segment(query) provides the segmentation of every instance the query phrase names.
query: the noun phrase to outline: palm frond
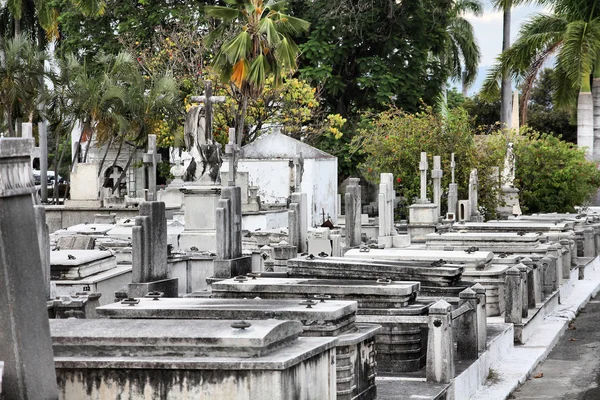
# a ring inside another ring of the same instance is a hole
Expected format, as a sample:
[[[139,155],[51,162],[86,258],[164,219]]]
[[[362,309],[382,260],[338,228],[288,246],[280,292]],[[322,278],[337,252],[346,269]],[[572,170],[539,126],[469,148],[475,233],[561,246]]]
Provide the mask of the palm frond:
[[[237,9],[229,7],[217,6],[205,6],[203,9],[205,15],[211,17],[222,20],[226,22],[229,22],[241,16],[241,13]]]

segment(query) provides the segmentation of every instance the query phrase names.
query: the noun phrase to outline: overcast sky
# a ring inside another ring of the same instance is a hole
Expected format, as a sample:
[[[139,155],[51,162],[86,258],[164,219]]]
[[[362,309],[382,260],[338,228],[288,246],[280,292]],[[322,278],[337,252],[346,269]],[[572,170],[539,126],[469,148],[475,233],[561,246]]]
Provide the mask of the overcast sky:
[[[485,10],[483,16],[479,17],[468,15],[465,17],[472,23],[481,51],[482,55],[478,77],[473,87],[469,89],[469,95],[478,91],[485,77],[486,72],[489,67],[494,64],[496,58],[501,51],[502,45],[502,35],[503,15],[502,11],[493,10],[490,0],[484,0]],[[512,9],[511,38],[512,43],[517,35],[521,25],[525,21],[533,14],[543,11],[541,7],[530,5],[518,6]]]

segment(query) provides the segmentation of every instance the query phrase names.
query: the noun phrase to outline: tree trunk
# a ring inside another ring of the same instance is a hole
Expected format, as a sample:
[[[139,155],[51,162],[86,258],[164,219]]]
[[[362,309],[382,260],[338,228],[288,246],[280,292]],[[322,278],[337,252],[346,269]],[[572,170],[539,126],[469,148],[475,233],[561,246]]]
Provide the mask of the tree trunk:
[[[592,87],[593,109],[593,147],[592,158],[595,160],[600,160],[600,55],[598,55],[596,61],[594,70]]]
[[[467,98],[468,96],[468,90],[469,86],[464,82],[466,82],[467,72],[463,70],[461,78],[462,90],[462,94],[464,98]]]
[[[14,21],[14,25],[15,37],[20,35],[21,33],[21,18],[15,18]]]
[[[119,187],[122,180],[125,176],[129,168],[133,158],[136,154],[137,148],[134,146],[127,163],[117,181],[114,185],[111,191],[111,194],[114,194],[115,190]]]
[[[581,88],[578,99],[577,114],[577,143],[579,148],[586,148],[586,158],[591,159],[594,145],[593,107],[592,93],[590,92],[589,76],[585,76],[584,81]]]
[[[98,179],[101,175],[101,172],[107,156],[109,149],[110,151],[110,146],[111,146],[114,139],[114,136],[111,135],[111,136],[108,143],[106,147],[106,149],[99,165],[98,172]]]
[[[511,122],[510,118],[512,109],[512,92],[510,75],[508,73],[504,73],[502,77],[501,88],[501,100],[500,121],[502,129],[506,129],[510,128]],[[503,52],[509,49],[510,45],[511,17],[511,8],[512,4],[511,4],[503,10],[503,41],[502,50]]]
[[[244,128],[245,120],[247,108],[248,100],[245,95],[242,99],[241,108],[238,112],[236,116],[236,134],[237,138],[236,139],[238,148],[242,147],[242,143]]]

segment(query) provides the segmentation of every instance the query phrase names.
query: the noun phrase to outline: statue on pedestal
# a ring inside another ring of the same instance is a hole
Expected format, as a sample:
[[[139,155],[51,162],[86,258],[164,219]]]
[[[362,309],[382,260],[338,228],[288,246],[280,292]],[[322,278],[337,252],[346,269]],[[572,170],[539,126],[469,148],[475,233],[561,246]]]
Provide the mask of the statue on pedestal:
[[[220,185],[220,176],[219,172],[222,164],[221,149],[221,145],[213,140],[212,133],[206,131],[206,117],[203,105],[197,105],[190,108],[187,114],[184,129],[184,139],[186,147],[192,159],[186,172],[186,180],[191,181],[209,184]]]
[[[510,187],[514,187],[515,171],[515,165],[516,161],[513,149],[513,142],[508,142],[507,150],[504,161],[504,167],[502,172],[502,176],[501,180],[502,186]]]

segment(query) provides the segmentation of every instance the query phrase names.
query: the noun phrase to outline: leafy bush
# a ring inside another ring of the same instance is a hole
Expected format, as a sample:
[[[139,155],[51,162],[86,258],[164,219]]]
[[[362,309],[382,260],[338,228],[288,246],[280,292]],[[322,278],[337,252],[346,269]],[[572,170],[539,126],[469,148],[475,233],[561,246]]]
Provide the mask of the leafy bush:
[[[523,212],[529,213],[550,212],[573,212],[575,206],[585,205],[596,192],[600,184],[600,173],[596,164],[585,159],[584,151],[579,149],[574,145],[550,134],[541,133],[525,128],[519,133],[511,133],[508,139],[514,143],[514,149],[516,160],[515,185],[520,191],[520,202]],[[501,165],[508,138],[501,134],[490,135],[487,144],[487,152],[491,158],[496,159],[497,165]]]
[[[492,162],[482,149],[476,146],[470,120],[466,111],[461,108],[451,109],[445,117],[435,113],[430,107],[425,107],[419,113],[409,114],[394,108],[375,115],[366,116],[368,123],[366,128],[361,129],[352,141],[352,150],[364,156],[364,161],[358,166],[359,170],[366,179],[374,183],[379,182],[379,174],[383,172],[393,173],[398,185],[397,191],[404,196],[409,204],[413,203],[420,193],[420,177],[419,164],[421,151],[427,152],[429,165],[428,176],[429,181],[433,167],[433,155],[440,155],[443,173],[442,188],[445,192],[451,180],[451,153],[455,153],[456,168],[455,173],[455,181],[459,186],[459,199],[466,199],[468,195],[468,182],[471,169],[477,168],[479,179],[479,202],[484,210],[493,210],[486,217],[494,217],[497,201],[497,184],[491,174]],[[432,198],[433,187],[428,184],[428,198]],[[441,211],[446,212],[444,203]]]

